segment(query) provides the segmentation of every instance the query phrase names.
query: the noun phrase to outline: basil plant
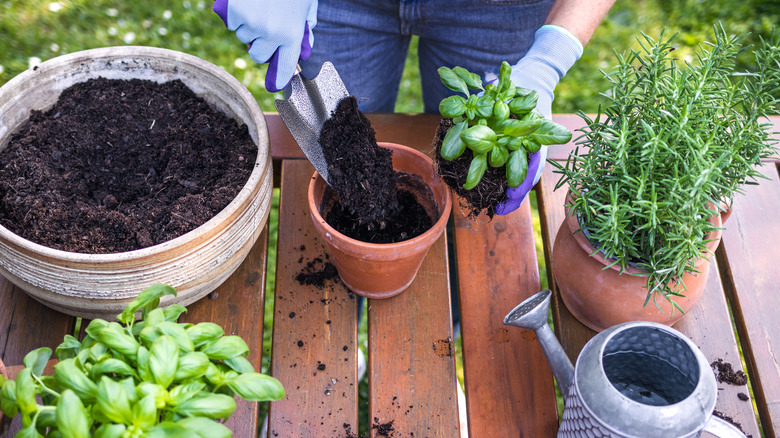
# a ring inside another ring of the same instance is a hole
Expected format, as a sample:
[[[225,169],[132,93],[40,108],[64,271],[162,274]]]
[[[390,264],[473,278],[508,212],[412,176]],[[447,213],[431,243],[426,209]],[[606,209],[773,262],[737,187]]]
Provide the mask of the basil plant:
[[[443,84],[452,90],[464,94],[449,96],[440,102],[439,109],[441,116],[453,119],[454,125],[446,134],[442,144],[440,154],[443,159],[451,161],[461,157],[468,147],[473,155],[464,188],[470,191],[478,184],[489,165],[493,167],[505,166],[508,187],[517,188],[526,177],[528,170],[528,153],[538,152],[543,145],[568,143],[572,135],[569,130],[534,111],[539,96],[536,91],[515,86],[510,79],[511,67],[505,60],[501,66],[497,83],[483,84],[480,76],[461,67],[439,67],[438,72]],[[475,95],[469,90],[477,90]]]
[[[231,437],[233,432],[218,420],[227,419],[236,409],[235,395],[250,401],[278,400],[286,396],[281,383],[274,378],[257,372],[246,358],[250,348],[239,336],[225,336],[222,328],[212,323],[185,324],[175,322],[186,309],[179,304],[157,309],[161,296],[177,293],[171,286],[158,284],[145,290],[117,317],[119,323],[97,319],[90,321],[82,342],[68,334],[56,350],[58,361],[51,376],[44,376],[43,371],[52,353],[50,347],[39,348],[27,354],[23,361],[25,366],[14,381],[0,377],[0,407],[9,418],[21,413],[23,427],[15,437],[103,437],[108,438],[155,437]],[[135,313],[141,311],[143,320],[136,321]]]

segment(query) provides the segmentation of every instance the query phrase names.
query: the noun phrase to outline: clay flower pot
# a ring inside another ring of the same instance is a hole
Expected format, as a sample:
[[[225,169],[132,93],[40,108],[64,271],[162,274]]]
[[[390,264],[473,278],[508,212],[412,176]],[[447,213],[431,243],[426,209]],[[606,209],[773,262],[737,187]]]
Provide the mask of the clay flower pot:
[[[62,91],[72,85],[99,77],[110,79],[142,79],[162,82],[179,79],[212,106],[246,125],[258,149],[257,158],[248,180],[239,193],[222,211],[197,228],[172,240],[138,250],[109,254],[91,254],[70,252],[54,249],[29,241],[0,226],[0,273],[40,302],[61,312],[80,317],[114,319],[137,294],[154,283],[166,283],[178,290],[178,296],[164,296],[162,306],[178,303],[186,306],[214,290],[241,264],[259,236],[268,218],[272,192],[272,171],[267,126],[256,100],[240,82],[220,67],[188,54],[160,48],[124,46],[82,51],[51,59],[19,75],[0,88],[0,150],[8,139],[29,117],[32,110],[45,111],[56,103]]]
[[[394,169],[418,175],[433,192],[433,199],[415,193],[416,198],[429,214],[434,224],[431,229],[414,238],[396,243],[384,244],[367,243],[348,237],[332,228],[324,219],[330,207],[323,199],[327,185],[323,179],[315,172],[309,185],[308,196],[310,215],[316,228],[326,243],[332,260],[344,284],[355,293],[370,298],[388,298],[403,292],[412,282],[429,249],[440,236],[444,230],[450,214],[452,201],[448,187],[436,176],[432,160],[425,155],[409,147],[390,143],[379,143],[379,146],[393,150],[392,160]]]
[[[647,277],[629,274],[645,272],[635,267],[620,275],[620,267],[616,265],[603,269],[611,263],[590,242],[582,232],[574,232],[580,229],[577,215],[570,215],[570,207],[566,205],[566,217],[556,236],[553,249],[552,264],[555,280],[566,307],[583,324],[596,331],[600,331],[617,324],[632,321],[651,321],[671,326],[685,315],[662,297],[656,300],[662,311],[651,301],[645,306]],[[683,280],[687,290],[683,291],[684,297],[674,296],[674,300],[686,314],[700,298],[706,284],[709,268],[708,254],[695,262],[698,274],[684,273]],[[707,239],[717,239],[707,244],[708,249],[714,252],[720,241],[721,229],[711,232]],[[721,215],[715,214],[709,220],[715,226],[721,228]],[[571,194],[567,194],[567,204]]]

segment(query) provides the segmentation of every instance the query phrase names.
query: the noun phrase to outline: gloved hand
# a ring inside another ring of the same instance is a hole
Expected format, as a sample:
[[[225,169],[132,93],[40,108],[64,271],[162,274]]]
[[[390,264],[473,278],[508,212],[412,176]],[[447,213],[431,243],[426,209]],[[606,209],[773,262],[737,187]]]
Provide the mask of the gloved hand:
[[[554,98],[553,92],[558,82],[581,56],[583,51],[582,45],[577,38],[563,28],[552,25],[545,25],[536,31],[534,43],[526,54],[518,63],[513,66],[510,78],[515,85],[524,88],[536,90],[538,94],[538,99],[536,109],[547,118],[551,118],[551,105]],[[518,209],[529,193],[539,180],[546,161],[547,151],[547,146],[542,146],[538,152],[530,154],[528,165],[528,175],[518,188],[507,188],[508,199],[496,207],[496,214],[504,215]]]
[[[313,29],[317,21],[317,0],[216,0],[213,9],[222,19],[228,29],[234,31],[239,40],[249,45],[248,53],[254,61],[262,64],[269,63],[265,81],[266,90],[273,92],[280,91],[288,85],[295,71],[298,61],[307,59],[311,54],[313,42]]]

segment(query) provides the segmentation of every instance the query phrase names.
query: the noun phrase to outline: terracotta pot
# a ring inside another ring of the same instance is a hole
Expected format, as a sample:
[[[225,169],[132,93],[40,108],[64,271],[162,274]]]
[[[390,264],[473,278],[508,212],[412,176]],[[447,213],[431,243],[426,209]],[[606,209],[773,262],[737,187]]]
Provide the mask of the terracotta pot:
[[[566,206],[566,217],[557,234],[553,247],[552,264],[554,276],[562,298],[569,311],[583,324],[596,331],[600,331],[617,324],[632,321],[651,321],[671,326],[685,315],[677,309],[673,309],[672,304],[662,297],[656,301],[662,310],[658,309],[651,299],[645,307],[647,277],[629,274],[647,272],[637,268],[632,268],[621,274],[618,264],[604,270],[609,263],[601,252],[597,252],[582,232],[575,232],[580,228],[577,215],[570,215],[570,208]],[[708,258],[697,259],[696,266],[700,274],[684,273],[683,280],[687,288],[683,297],[673,297],[674,301],[687,313],[700,298],[706,284],[709,267]],[[716,240],[706,245],[713,253],[720,241],[721,229],[712,232],[708,237]],[[721,216],[717,214],[710,217],[710,222],[717,227],[721,228]],[[570,203],[572,193],[568,193],[566,204]]]
[[[232,274],[244,259],[258,238],[268,218],[272,194],[272,170],[267,125],[256,100],[242,84],[223,69],[204,60],[184,53],[160,48],[124,46],[81,51],[51,59],[15,77],[0,88],[0,150],[8,139],[29,117],[32,110],[45,111],[56,103],[61,92],[69,86],[98,77],[113,79],[143,79],[161,82],[178,79],[211,105],[245,125],[258,148],[257,159],[248,180],[237,196],[222,211],[194,230],[167,242],[133,251],[109,254],[90,254],[61,251],[29,241],[0,226],[0,273],[40,302],[59,311],[78,317],[113,319],[145,288],[156,283],[166,283],[178,290],[178,296],[165,296],[161,306],[177,303],[186,306],[211,292]]]
[[[409,147],[390,143],[379,143],[379,146],[393,150],[393,165],[395,169],[420,176],[433,193],[433,197],[415,195],[417,199],[430,215],[434,224],[431,228],[421,235],[405,241],[388,244],[367,243],[348,237],[337,231],[323,219],[330,207],[326,199],[323,204],[323,198],[327,184],[315,171],[308,189],[308,198],[310,214],[315,227],[325,241],[333,263],[336,267],[343,283],[355,293],[370,298],[388,298],[403,292],[412,282],[429,249],[440,236],[444,230],[449,217],[452,203],[449,188],[436,176],[432,160],[425,155]]]

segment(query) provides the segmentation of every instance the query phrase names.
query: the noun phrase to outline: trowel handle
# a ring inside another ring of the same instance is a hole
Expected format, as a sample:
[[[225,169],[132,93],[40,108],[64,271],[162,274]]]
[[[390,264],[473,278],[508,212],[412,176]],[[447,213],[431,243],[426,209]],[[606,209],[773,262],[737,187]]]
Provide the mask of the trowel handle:
[[[746,438],[743,432],[739,430],[736,426],[714,415],[712,415],[702,430],[721,438]]]

